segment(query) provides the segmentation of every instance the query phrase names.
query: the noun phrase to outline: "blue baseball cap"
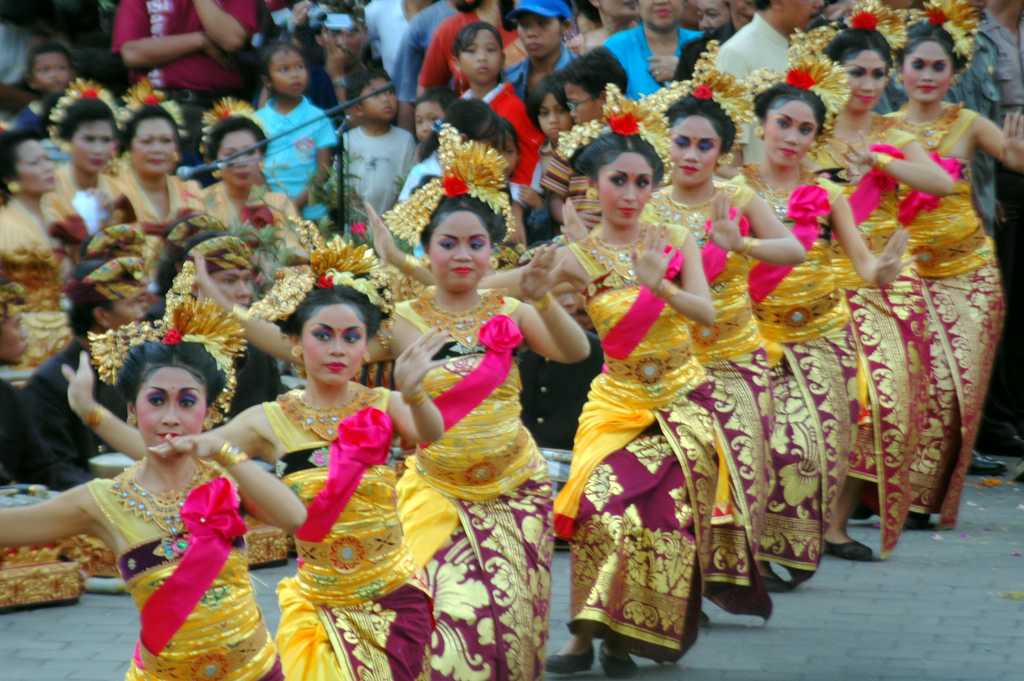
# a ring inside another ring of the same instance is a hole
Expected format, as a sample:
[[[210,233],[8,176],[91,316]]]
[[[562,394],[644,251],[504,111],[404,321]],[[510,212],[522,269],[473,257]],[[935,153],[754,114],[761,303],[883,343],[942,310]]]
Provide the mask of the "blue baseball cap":
[[[506,16],[506,19],[510,21],[516,21],[520,15],[527,13],[549,18],[559,18],[565,20],[571,19],[573,15],[569,6],[564,0],[522,0],[515,9]]]

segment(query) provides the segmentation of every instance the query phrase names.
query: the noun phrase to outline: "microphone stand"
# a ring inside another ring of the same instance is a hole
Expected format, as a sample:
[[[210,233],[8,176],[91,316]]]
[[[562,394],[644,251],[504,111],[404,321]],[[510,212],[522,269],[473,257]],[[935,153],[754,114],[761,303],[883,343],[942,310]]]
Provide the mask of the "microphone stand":
[[[267,146],[272,142],[321,121],[321,117],[316,117],[239,150],[211,163],[190,168],[190,176],[209,170],[226,166],[236,159],[250,154]],[[342,113],[365,100],[394,89],[394,84],[389,84],[357,97],[345,101],[323,111],[323,117],[328,119],[337,114]],[[338,180],[338,202],[339,216],[343,226],[346,215],[344,193],[344,162],[342,157],[344,152],[343,136],[338,135],[338,145],[336,149]]]

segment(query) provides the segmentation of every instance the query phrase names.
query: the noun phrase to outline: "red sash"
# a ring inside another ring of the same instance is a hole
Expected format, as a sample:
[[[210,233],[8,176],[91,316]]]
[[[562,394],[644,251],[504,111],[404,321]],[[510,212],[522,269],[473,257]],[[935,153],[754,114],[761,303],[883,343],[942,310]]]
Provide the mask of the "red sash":
[[[881,201],[883,194],[895,190],[899,182],[880,169],[874,168],[863,176],[849,199],[855,222],[858,225],[865,221],[877,208]],[[893,146],[880,144],[869,147],[872,152],[885,154],[896,159],[904,159],[905,155],[901,150]]]
[[[628,357],[646,335],[667,303],[643,285],[639,295],[627,312],[606,335],[602,342],[602,346],[606,355],[621,360]],[[665,279],[672,280],[679,276],[683,266],[683,254],[669,245],[665,252],[671,254],[670,262],[665,274]]]
[[[898,217],[900,224],[909,227],[921,212],[928,212],[938,208],[941,198],[915,189],[907,195],[899,204]],[[956,181],[963,178],[963,164],[957,159],[952,157],[944,158],[935,153],[930,156]]]
[[[829,213],[831,208],[827,191],[818,185],[801,185],[794,190],[789,199],[786,218],[793,222],[792,232],[806,250],[810,250],[819,236],[818,218]],[[761,262],[752,268],[748,279],[751,298],[756,302],[764,300],[793,269],[794,265],[778,265]]]
[[[338,435],[331,444],[329,452],[329,469],[327,481],[307,508],[307,520],[294,534],[299,540],[310,542],[320,542],[328,534],[357,488],[367,468],[386,463],[392,438],[393,424],[388,414],[374,407],[367,407],[343,420],[338,427]]]

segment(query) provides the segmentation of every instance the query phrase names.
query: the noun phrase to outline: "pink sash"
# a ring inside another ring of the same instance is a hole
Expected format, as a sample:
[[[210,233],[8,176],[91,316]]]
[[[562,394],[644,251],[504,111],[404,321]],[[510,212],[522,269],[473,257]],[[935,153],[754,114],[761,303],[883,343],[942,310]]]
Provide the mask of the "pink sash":
[[[603,339],[602,344],[605,354],[615,359],[626,359],[646,335],[666,305],[665,301],[652,292],[646,286],[642,286],[639,295],[625,315],[619,320]],[[672,254],[664,279],[673,280],[682,272],[683,256],[681,252],[669,246],[665,252]]]
[[[883,194],[895,190],[899,182],[880,169],[874,168],[863,176],[849,199],[856,224],[861,224],[876,210],[881,201]],[[879,144],[869,147],[872,152],[885,154],[896,159],[904,159],[906,155],[899,149],[890,145]]]
[[[907,195],[899,204],[898,219],[903,226],[909,227],[920,213],[934,210],[940,203],[941,198],[915,189]],[[963,164],[957,159],[952,157],[944,158],[935,153],[930,156],[956,181],[962,179]]]
[[[702,262],[708,284],[713,283],[726,267],[728,252],[716,244],[710,236],[713,229],[713,221],[709,219],[705,224],[706,241],[702,249]],[[741,216],[739,220],[739,229],[742,236],[748,236],[750,232],[750,224],[746,216]],[[729,219],[736,219],[738,212],[736,208],[731,207],[729,211]]]
[[[831,208],[827,191],[818,185],[801,185],[794,190],[788,202],[787,218],[794,223],[791,231],[806,250],[810,250],[819,236],[818,218],[829,213]],[[756,302],[764,300],[793,269],[794,265],[778,265],[761,262],[752,268],[748,279],[751,298]]]
[[[226,477],[219,477],[193,489],[185,500],[180,516],[187,533],[189,545],[173,573],[152,595],[141,610],[141,643],[152,655],[159,655],[181,627],[210,587],[228,559],[234,539],[245,534],[246,526],[239,513],[239,499],[233,484]]]
[[[338,426],[338,433],[329,450],[329,469],[327,481],[307,508],[307,521],[294,533],[298,539],[308,542],[320,542],[328,534],[357,488],[367,468],[386,463],[392,439],[393,425],[390,416],[379,409],[368,407],[344,419]]]
[[[445,431],[449,430],[487,398],[494,390],[504,382],[511,368],[514,350],[523,341],[523,337],[514,320],[505,315],[496,315],[482,325],[478,335],[479,341],[486,349],[484,357],[476,368],[443,393],[434,399],[434,403],[442,414]]]

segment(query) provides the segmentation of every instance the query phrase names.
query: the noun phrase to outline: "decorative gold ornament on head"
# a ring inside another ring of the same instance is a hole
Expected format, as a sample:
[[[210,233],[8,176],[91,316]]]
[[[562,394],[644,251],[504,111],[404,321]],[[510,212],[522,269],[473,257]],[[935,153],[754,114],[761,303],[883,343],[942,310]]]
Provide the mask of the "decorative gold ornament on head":
[[[165,241],[180,249],[184,248],[185,244],[194,237],[207,232],[228,232],[228,227],[216,217],[208,213],[196,213],[184,217],[171,225],[164,234]]]
[[[911,15],[915,21],[925,21],[934,26],[941,26],[952,37],[954,44],[954,51],[966,62],[972,58],[976,45],[976,37],[981,21],[981,13],[967,0],[927,0],[921,10],[912,10]]]
[[[251,270],[254,266],[252,249],[239,237],[230,235],[223,235],[206,239],[195,245],[188,252],[188,258],[193,259],[197,256],[203,256],[206,260],[208,271],[212,273],[224,270]]]
[[[112,114],[116,113],[118,109],[115,99],[110,92],[97,82],[77,77],[67,88],[51,110],[50,117],[51,124],[48,131],[52,139],[61,139],[59,133],[60,126],[66,118],[68,109],[77,102],[87,100],[95,100],[103,103],[109,108]]]
[[[20,284],[0,276],[0,321],[5,320],[14,315],[19,313],[24,309],[25,303],[25,288]]]
[[[123,127],[140,109],[149,106],[157,106],[162,108],[171,116],[179,130],[183,129],[185,125],[183,113],[177,103],[169,99],[165,93],[154,88],[148,78],[144,78],[130,88],[123,97],[124,107],[117,111],[119,120]]]
[[[857,29],[878,32],[886,41],[892,50],[899,50],[905,46],[907,38],[907,17],[905,13],[891,8],[877,0],[859,0],[853,6],[850,14],[845,21],[846,29]]]
[[[143,257],[145,253],[146,243],[145,233],[132,223],[108,225],[102,228],[86,241],[84,248],[83,257],[87,259],[125,257]]]
[[[605,134],[612,133],[624,136],[638,136],[652,146],[661,159],[666,169],[671,166],[669,151],[668,126],[657,99],[652,99],[656,94],[640,100],[631,100],[626,98],[615,84],[610,84],[606,87],[604,104],[601,117],[575,126],[570,130],[559,135],[558,154],[570,161],[577,152]]]
[[[677,81],[669,84],[651,95],[645,100],[663,115],[677,102],[687,96],[692,96],[699,100],[710,100],[718,104],[737,128],[754,122],[754,114],[752,102],[746,84],[731,74],[719,71],[715,65],[720,46],[718,41],[710,41],[707,46],[704,53],[695,65],[692,79],[688,81]],[[666,120],[667,125],[671,125],[671,121]]]
[[[74,303],[83,304],[92,304],[120,300],[139,295],[145,287],[145,271],[143,258],[129,256],[110,258],[80,279],[70,279],[65,288],[65,292]]]
[[[217,101],[212,108],[203,113],[200,154],[205,158],[210,134],[217,124],[234,117],[246,118],[256,124],[258,128],[266,134],[266,130],[262,122],[256,115],[255,109],[248,103],[242,100],[226,97]]]
[[[440,131],[438,156],[443,173],[443,177],[433,179],[413,193],[409,198],[385,214],[382,218],[395,235],[410,243],[418,243],[422,232],[430,222],[434,213],[444,198],[452,198],[462,195],[469,195],[483,202],[493,211],[503,217],[506,231],[497,241],[503,241],[508,229],[514,222],[508,191],[507,165],[501,154],[490,146],[474,141],[463,141],[461,133],[446,123]]]

